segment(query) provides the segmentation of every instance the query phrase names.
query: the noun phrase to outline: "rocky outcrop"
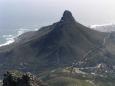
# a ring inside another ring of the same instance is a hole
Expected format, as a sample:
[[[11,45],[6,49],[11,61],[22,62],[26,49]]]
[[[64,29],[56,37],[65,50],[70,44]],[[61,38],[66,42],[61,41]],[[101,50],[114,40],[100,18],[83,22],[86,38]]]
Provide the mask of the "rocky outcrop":
[[[16,72],[7,72],[5,75],[4,73],[3,86],[48,86],[45,84],[39,79],[35,76],[30,73],[25,73],[25,74],[20,72],[14,71]]]
[[[68,22],[75,22],[75,21],[74,17],[73,17],[71,12],[67,10],[63,13],[62,19],[61,17],[61,21]]]

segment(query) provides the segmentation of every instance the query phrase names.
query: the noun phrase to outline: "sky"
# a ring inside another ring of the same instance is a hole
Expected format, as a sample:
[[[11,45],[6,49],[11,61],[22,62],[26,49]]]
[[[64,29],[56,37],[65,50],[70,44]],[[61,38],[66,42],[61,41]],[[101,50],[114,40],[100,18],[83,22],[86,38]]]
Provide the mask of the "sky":
[[[70,10],[73,14],[74,18],[75,16],[76,21],[80,22],[80,23],[85,25],[88,26],[96,24],[100,24],[115,23],[115,0],[0,0],[0,29],[6,29],[10,28],[10,29],[14,28],[18,26],[21,27],[21,26],[42,25],[47,25],[56,22],[57,20],[58,22],[61,17],[65,9],[66,10]]]

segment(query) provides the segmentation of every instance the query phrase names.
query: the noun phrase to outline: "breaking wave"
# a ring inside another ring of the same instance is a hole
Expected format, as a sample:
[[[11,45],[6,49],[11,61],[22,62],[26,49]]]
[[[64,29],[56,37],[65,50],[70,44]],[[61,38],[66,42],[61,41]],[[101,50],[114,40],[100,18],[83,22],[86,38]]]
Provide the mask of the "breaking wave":
[[[0,44],[0,48],[2,46],[8,45],[14,42],[15,42],[15,38],[22,34],[26,32],[33,31],[39,30],[37,29],[39,28],[32,29],[28,28],[30,29],[26,28],[19,28],[21,29],[16,29],[18,30],[14,31],[14,34],[2,35],[2,37],[1,38],[5,40],[5,42]]]

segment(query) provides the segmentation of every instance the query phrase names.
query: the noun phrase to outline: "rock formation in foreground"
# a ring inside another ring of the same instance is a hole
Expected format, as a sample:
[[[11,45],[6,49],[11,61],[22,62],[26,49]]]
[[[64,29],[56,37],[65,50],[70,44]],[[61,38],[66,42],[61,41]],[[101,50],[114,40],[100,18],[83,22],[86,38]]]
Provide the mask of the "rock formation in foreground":
[[[25,74],[18,71],[14,71],[10,72],[6,72],[8,73],[4,74],[3,85],[4,86],[48,86],[45,84],[39,79],[35,76],[30,73],[25,73]]]

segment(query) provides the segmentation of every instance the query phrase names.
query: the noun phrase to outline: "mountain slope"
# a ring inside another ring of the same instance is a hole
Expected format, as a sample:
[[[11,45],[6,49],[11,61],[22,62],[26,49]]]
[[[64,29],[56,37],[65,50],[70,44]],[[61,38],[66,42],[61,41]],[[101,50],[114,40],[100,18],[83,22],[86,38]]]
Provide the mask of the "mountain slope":
[[[108,52],[105,48],[104,51],[103,51],[99,49],[103,47],[103,40],[106,35],[106,33],[103,33],[92,30],[91,29],[84,26],[77,22],[76,22],[71,13],[72,12],[66,11],[65,11],[63,15],[63,16],[59,22],[55,23],[52,25],[41,28],[39,31],[31,32],[26,33],[18,37],[14,43],[10,45],[6,46],[0,48],[0,68],[4,69],[2,70],[15,69],[19,69],[25,71],[29,71],[33,72],[47,70],[57,67],[71,66],[74,61],[78,62],[82,59],[84,59],[84,55],[86,55],[85,58],[87,58],[88,59],[86,64],[84,65],[89,66],[91,66],[96,65],[101,62],[109,63],[112,59],[114,64],[115,61],[105,54],[106,53]],[[91,54],[92,55],[87,55],[88,52],[90,52],[91,51],[93,51],[93,53],[91,52]],[[106,61],[103,60],[106,58]]]

